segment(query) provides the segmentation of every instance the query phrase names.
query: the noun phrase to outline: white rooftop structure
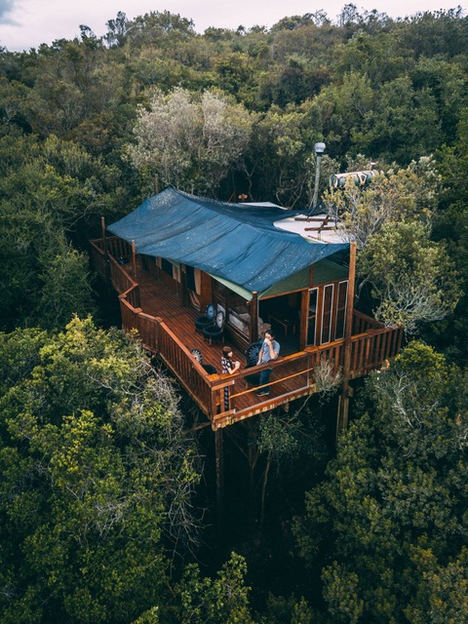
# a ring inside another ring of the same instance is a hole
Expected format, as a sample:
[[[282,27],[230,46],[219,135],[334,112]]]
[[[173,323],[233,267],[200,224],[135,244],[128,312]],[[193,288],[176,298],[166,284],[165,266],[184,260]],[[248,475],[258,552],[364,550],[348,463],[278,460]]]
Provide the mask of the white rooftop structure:
[[[314,215],[308,218],[306,214],[294,216],[283,219],[274,222],[275,227],[292,232],[300,235],[307,239],[318,241],[325,243],[343,243],[349,240],[342,229],[340,229],[339,224],[324,213],[322,214]]]

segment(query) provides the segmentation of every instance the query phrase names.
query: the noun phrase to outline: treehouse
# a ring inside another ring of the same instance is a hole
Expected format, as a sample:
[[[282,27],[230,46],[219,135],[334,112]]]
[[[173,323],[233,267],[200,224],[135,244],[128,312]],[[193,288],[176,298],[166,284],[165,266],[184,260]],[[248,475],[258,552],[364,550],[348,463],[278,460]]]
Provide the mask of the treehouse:
[[[401,332],[400,328],[387,328],[377,321],[353,308],[355,247],[333,236],[330,224],[310,227],[314,222],[273,204],[231,204],[193,196],[168,187],[162,192],[148,199],[134,211],[106,229],[104,224],[101,238],[90,242],[96,268],[110,278],[119,298],[124,331],[137,330],[146,349],[161,358],[206,416],[214,431],[226,426],[320,390],[319,370],[344,381],[359,377],[396,355],[400,347]],[[256,359],[262,334],[267,330],[272,330],[281,347],[278,359],[256,367]],[[241,361],[241,369],[232,375],[221,373],[222,344],[232,345],[235,360]],[[259,397],[258,372],[270,368],[269,395]]]

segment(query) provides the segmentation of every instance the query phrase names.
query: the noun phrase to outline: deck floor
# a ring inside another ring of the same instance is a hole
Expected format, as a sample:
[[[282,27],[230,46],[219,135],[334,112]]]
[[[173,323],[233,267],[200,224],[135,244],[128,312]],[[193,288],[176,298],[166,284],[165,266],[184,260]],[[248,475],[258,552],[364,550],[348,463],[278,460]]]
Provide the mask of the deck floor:
[[[140,304],[144,312],[161,318],[182,343],[190,350],[197,349],[202,353],[203,364],[211,364],[216,370],[221,375],[221,361],[223,344],[219,341],[210,345],[202,333],[195,330],[195,319],[202,314],[191,307],[183,306],[176,292],[164,283],[162,279],[158,280],[148,272],[140,269],[138,273],[138,280],[140,287]],[[245,357],[239,350],[233,347],[234,360],[240,361],[242,366],[245,366]]]
[[[195,319],[201,314],[193,308],[182,305],[180,299],[175,290],[170,288],[162,279],[157,279],[140,266],[138,270],[138,280],[140,287],[140,305],[144,312],[161,318],[182,343],[189,349],[198,349],[202,354],[204,364],[210,364],[221,374],[221,361],[223,344],[219,342],[211,345],[204,338],[202,333],[195,331]],[[272,393],[264,398],[256,395],[255,391],[245,392],[255,386],[249,385],[243,379],[238,381],[230,388],[230,394],[245,393],[231,400],[231,408],[235,407],[237,411],[249,408],[259,412],[269,410],[273,401],[278,405],[278,398],[297,389],[297,378],[269,386]],[[246,362],[245,355],[233,346],[233,359],[241,362],[241,369],[244,369]],[[271,382],[275,381],[272,375]]]

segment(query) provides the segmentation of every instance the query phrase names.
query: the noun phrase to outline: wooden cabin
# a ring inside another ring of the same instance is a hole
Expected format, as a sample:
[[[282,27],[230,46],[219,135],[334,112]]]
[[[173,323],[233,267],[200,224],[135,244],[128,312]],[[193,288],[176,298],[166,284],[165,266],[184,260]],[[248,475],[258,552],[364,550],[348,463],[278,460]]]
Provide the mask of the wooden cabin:
[[[169,188],[144,202],[133,212],[106,229],[104,224],[101,238],[90,242],[96,268],[105,276],[110,278],[119,298],[124,331],[137,330],[146,349],[160,357],[204,413],[215,430],[320,390],[316,369],[325,363],[332,374],[344,375],[346,381],[363,375],[398,354],[402,336],[400,328],[388,328],[354,308],[354,247],[342,242],[331,243],[309,240],[283,227],[295,214],[271,204],[230,204],[197,197]],[[259,340],[266,329],[272,330],[281,346],[280,358],[267,364],[246,369],[245,349]],[[195,329],[195,321],[211,302],[224,313],[226,321],[221,340],[211,342]],[[241,369],[233,375],[221,374],[221,355],[223,343],[233,346],[234,359],[241,361]],[[272,369],[269,396],[258,396],[254,375],[267,367]],[[203,354],[202,365],[192,356],[193,349]],[[229,406],[225,407],[225,388],[228,388]]]

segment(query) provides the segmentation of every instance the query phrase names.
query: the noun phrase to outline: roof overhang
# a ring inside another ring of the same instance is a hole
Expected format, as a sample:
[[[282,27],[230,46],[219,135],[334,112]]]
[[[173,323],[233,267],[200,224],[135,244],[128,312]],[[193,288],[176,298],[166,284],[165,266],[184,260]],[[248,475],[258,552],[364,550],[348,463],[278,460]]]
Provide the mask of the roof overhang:
[[[255,291],[261,293],[309,266],[337,253],[348,249],[349,243],[329,244],[309,241],[298,234],[276,228],[275,222],[285,217],[285,210],[275,207],[258,207],[226,203],[190,195],[169,187],[157,195],[146,200],[134,211],[108,228],[110,232],[130,242],[134,240],[137,253],[166,258],[198,268],[220,279],[225,280],[250,293]],[[298,213],[287,213],[293,216]]]

